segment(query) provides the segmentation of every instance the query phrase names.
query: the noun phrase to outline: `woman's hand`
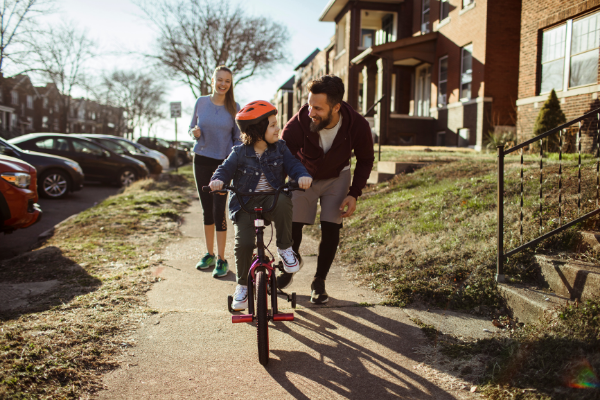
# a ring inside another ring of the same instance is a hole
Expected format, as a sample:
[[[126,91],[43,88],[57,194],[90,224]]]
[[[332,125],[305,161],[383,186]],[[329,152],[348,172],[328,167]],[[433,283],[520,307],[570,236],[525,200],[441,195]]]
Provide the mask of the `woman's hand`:
[[[299,178],[298,183],[299,187],[302,189],[306,189],[310,188],[313,179],[310,177],[305,177],[307,176]]]
[[[192,128],[191,132],[195,139],[198,139],[201,135],[201,131],[197,125],[193,128]]]
[[[209,185],[212,191],[221,190],[223,186],[223,182],[219,180],[214,180],[209,183]]]

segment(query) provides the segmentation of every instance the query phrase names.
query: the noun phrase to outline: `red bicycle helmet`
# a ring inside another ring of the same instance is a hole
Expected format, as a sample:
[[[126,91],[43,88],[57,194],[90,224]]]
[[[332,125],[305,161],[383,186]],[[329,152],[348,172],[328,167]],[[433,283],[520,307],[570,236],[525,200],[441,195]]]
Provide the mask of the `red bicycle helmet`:
[[[236,122],[241,132],[245,132],[248,127],[257,123],[267,118],[271,115],[277,115],[277,109],[269,102],[261,100],[257,100],[249,103],[241,109],[236,115]]]

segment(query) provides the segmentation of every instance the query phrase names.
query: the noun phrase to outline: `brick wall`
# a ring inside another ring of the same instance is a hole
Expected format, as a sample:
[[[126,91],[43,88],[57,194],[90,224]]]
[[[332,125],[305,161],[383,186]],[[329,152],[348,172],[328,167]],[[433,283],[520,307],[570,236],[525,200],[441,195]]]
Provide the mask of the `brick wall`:
[[[517,133],[521,142],[531,137],[535,121],[548,95],[539,96],[540,70],[542,35],[543,30],[564,22],[568,19],[576,18],[590,12],[600,11],[600,0],[546,0],[542,2],[535,0],[522,0],[521,23],[521,37],[519,65],[518,97],[520,101],[518,108]],[[566,92],[556,91],[561,101],[561,107],[568,121],[578,117],[591,110],[600,106],[596,84],[590,85],[590,93],[574,95],[579,90],[571,89]],[[584,125],[582,143],[583,151],[591,151],[597,126],[593,124],[589,129]]]

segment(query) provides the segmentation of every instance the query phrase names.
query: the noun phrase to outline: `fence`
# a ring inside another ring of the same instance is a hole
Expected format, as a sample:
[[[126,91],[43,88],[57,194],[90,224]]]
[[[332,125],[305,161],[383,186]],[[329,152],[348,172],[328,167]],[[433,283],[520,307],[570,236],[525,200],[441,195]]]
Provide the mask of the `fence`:
[[[498,146],[498,205],[497,210],[498,214],[497,239],[497,268],[496,281],[505,282],[504,265],[506,258],[533,246],[554,235],[595,215],[600,213],[600,107],[580,117],[555,128],[506,150],[502,146]],[[523,244],[523,223],[524,215],[523,211],[524,201],[524,158],[523,154],[524,148],[539,142],[540,146],[539,155],[539,219],[540,233],[544,231],[543,218],[543,206],[544,150],[543,139],[548,138],[555,134],[559,134],[558,200],[558,223],[559,227],[541,235]],[[562,211],[563,136],[567,129],[574,125],[579,124],[577,133],[578,171],[578,188],[577,199],[578,215],[581,215],[581,200],[582,132],[583,121],[591,118],[595,118],[598,123],[596,127],[596,135],[594,143],[596,163],[596,204],[594,210],[567,223],[564,222]],[[505,156],[520,150],[520,203],[519,224],[521,245],[505,253],[504,248],[504,211],[505,189],[504,185],[505,175]]]

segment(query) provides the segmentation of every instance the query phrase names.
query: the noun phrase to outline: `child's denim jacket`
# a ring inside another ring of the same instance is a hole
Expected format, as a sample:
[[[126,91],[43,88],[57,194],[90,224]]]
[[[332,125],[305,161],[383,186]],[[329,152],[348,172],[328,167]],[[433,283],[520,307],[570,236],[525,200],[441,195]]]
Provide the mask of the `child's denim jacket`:
[[[252,145],[242,145],[234,146],[229,156],[218,168],[210,180],[219,180],[227,184],[233,179],[233,187],[242,192],[253,192],[257,187],[262,171],[271,186],[276,189],[285,183],[286,175],[297,181],[302,177],[311,177],[306,169],[298,159],[293,156],[283,140],[269,145],[259,160]],[[231,220],[235,222],[235,214],[242,208],[236,195],[232,193],[229,203],[229,212]],[[250,197],[242,197],[243,204],[247,203]]]

